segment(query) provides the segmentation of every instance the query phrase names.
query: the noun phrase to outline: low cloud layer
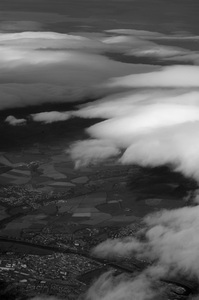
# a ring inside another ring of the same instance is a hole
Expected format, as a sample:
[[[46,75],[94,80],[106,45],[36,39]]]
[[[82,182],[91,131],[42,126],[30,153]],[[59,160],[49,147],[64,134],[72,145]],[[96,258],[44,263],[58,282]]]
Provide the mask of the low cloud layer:
[[[159,299],[161,298],[161,287],[156,286],[154,290],[154,282],[156,284],[162,280],[167,280],[183,276],[189,280],[194,280],[195,282],[199,280],[198,251],[199,242],[198,235],[199,220],[198,216],[199,212],[199,206],[195,207],[188,207],[172,210],[166,210],[146,216],[144,220],[146,226],[142,233],[142,241],[137,238],[130,237],[122,239],[107,240],[94,248],[93,253],[95,256],[109,259],[125,257],[135,257],[153,262],[154,263],[144,270],[138,275],[122,281],[115,287],[112,282],[117,279],[113,277],[109,278],[108,275],[104,275],[89,289],[87,299],[95,300],[95,293],[100,295],[99,299],[111,299],[113,294],[115,299],[122,299],[121,295],[126,296],[125,289],[126,287],[130,297],[124,299],[130,299],[137,297],[136,299]],[[104,295],[100,287],[108,285],[109,289],[105,290]],[[194,296],[188,299],[199,299]],[[137,289],[131,288],[135,285]]]
[[[133,299],[140,300],[152,300],[158,293],[155,289],[154,283],[146,274],[142,274],[134,279],[130,278],[126,276],[122,275],[114,277],[109,271],[103,275],[91,286],[86,295],[84,300],[123,300],[121,299],[129,300]]]
[[[82,105],[74,114],[79,117],[90,118],[100,117],[106,119],[88,128],[86,132],[90,135],[91,140],[79,142],[71,147],[71,153],[74,160],[87,164],[102,158],[102,151],[106,160],[112,153],[107,154],[106,149],[100,148],[100,155],[91,149],[97,142],[106,141],[121,150],[119,161],[124,164],[138,164],[142,166],[158,166],[172,163],[174,170],[182,172],[186,176],[193,177],[199,181],[198,167],[199,163],[199,140],[198,136],[199,124],[199,87],[198,80],[199,70],[197,66],[174,66],[155,71],[112,79],[108,84],[108,88],[122,88],[127,91],[110,96],[90,104]],[[118,240],[108,240],[99,245],[94,250],[92,254],[105,258],[137,256],[138,259],[146,259],[153,262],[152,266],[141,274],[150,281],[142,282],[144,288],[150,285],[150,292],[152,281],[175,276],[179,274],[192,278],[199,278],[198,267],[198,240],[197,235],[199,223],[198,222],[199,206],[195,207],[185,207],[177,210],[165,211],[145,217],[146,228],[142,233],[145,237],[143,241],[130,237]],[[122,299],[120,295],[126,295],[126,286],[132,286],[137,279],[126,280],[122,281],[119,290],[113,285],[114,277],[106,278],[102,277],[88,290],[87,299],[113,299]],[[140,294],[138,299],[153,299],[149,291],[144,296]],[[109,286],[103,294],[99,287],[104,285]],[[83,144],[90,151],[81,152]],[[84,157],[84,153],[92,153],[91,158]],[[134,297],[134,291],[130,288],[130,298]],[[198,195],[194,202],[198,204]],[[76,159],[74,152],[79,154]]]
[[[172,164],[175,171],[181,171],[184,175],[193,177],[199,181],[199,173],[198,169],[199,159],[199,139],[197,133],[199,129],[199,86],[198,81],[199,69],[195,66],[176,66],[163,68],[160,71],[140,74],[114,79],[114,87],[123,86],[137,88],[126,92],[110,96],[90,104],[80,106],[78,111],[73,113],[80,117],[91,118],[101,117],[107,120],[98,123],[87,129],[87,133],[94,139],[105,140],[110,142],[122,151],[122,155],[119,160],[122,164],[138,164],[142,166],[157,166],[167,164]],[[79,152],[74,146],[73,151]],[[81,148],[81,143],[75,146]]]
[[[136,65],[113,61],[103,55],[110,47],[110,52],[113,48],[99,38],[89,38],[82,36],[47,32],[33,31],[35,32],[0,33],[0,66],[1,70],[0,79],[0,96],[2,100],[0,106],[0,110],[8,108],[42,104],[45,102],[64,102],[84,100],[86,98],[98,97],[106,92],[107,88],[103,85],[106,81],[114,76],[120,76],[158,69],[154,66]]]
[[[98,163],[110,157],[117,156],[120,154],[120,150],[113,144],[112,143],[105,140],[86,140],[88,141],[83,141],[77,142],[71,146],[71,148],[66,152],[68,153],[69,152],[71,154],[72,158],[75,162],[75,167],[78,168],[84,166],[85,166],[89,163]]]
[[[2,19],[0,26],[6,27],[0,34],[0,66],[2,71],[0,75],[0,95],[2,100],[0,106],[0,110],[12,107],[17,107],[42,103],[49,101],[59,102],[78,101],[87,97],[94,97],[103,96],[107,93],[114,93],[125,88],[142,87],[177,87],[198,87],[198,67],[187,66],[186,68],[182,66],[170,67],[161,70],[160,66],[136,64],[129,64],[111,60],[106,57],[105,53],[117,53],[122,55],[126,55],[154,57],[161,57],[162,60],[172,59],[180,62],[188,60],[197,65],[199,55],[198,52],[171,46],[160,45],[156,43],[156,39],[169,38],[162,34],[144,31],[131,30],[130,34],[125,34],[125,30],[117,33],[113,31],[108,31],[100,35],[95,33],[86,36],[86,33],[72,34],[64,34],[53,32],[39,31],[40,21],[35,19],[35,21],[27,20],[21,21],[17,19],[14,21],[7,21]],[[30,31],[20,32],[20,28],[25,27],[36,31]],[[19,32],[12,32],[12,29],[15,24]],[[174,35],[173,39],[186,38]],[[189,76],[183,75],[189,73]]]
[[[168,164],[173,166],[174,171],[180,171],[186,176],[195,178],[199,183],[199,139],[198,135],[199,127],[199,99],[198,66],[176,66],[163,68],[158,71],[116,78],[111,81],[110,88],[123,87],[123,92],[106,97],[93,103],[79,106],[79,110],[74,112],[77,117],[92,118],[101,117],[102,121],[88,128],[87,132],[91,138],[88,151],[92,152],[92,138],[95,142],[104,141],[111,144],[121,151],[115,159],[123,164],[135,164],[154,167]],[[86,299],[95,299],[99,294],[99,299],[122,299],[129,288],[130,292],[129,300],[137,295],[132,287],[137,280],[142,279],[142,288],[136,299],[161,299],[160,289],[156,289],[157,294],[153,294],[153,283],[163,279],[181,276],[198,282],[199,278],[198,253],[199,241],[198,237],[199,219],[199,206],[191,206],[173,210],[166,210],[147,216],[144,220],[145,228],[140,232],[142,239],[138,236],[121,239],[108,240],[98,245],[93,251],[93,255],[108,259],[127,257],[133,257],[153,263],[138,276],[122,281],[119,291],[114,286],[114,275],[106,280],[102,277],[90,288]],[[80,153],[78,161],[82,159],[83,163],[89,164],[89,157],[84,158],[81,154],[81,145],[83,141],[71,147],[71,154],[74,160],[76,159],[73,153]],[[97,283],[102,286],[107,283],[109,287],[103,295]],[[94,151],[90,161],[92,162],[98,158],[98,153]],[[196,192],[194,203],[198,205],[198,193]],[[106,153],[106,149],[100,149],[100,156]],[[144,292],[146,287],[147,293]]]
[[[178,66],[166,67],[156,72],[150,72],[145,74],[132,75],[120,78],[113,79],[108,86],[113,87],[117,86],[124,87],[170,87],[174,88],[179,87],[184,88],[199,87],[198,79],[199,73],[199,66],[182,66]]]
[[[145,242],[130,237],[122,240],[108,240],[97,246],[94,250],[94,254],[101,257],[125,256],[129,257],[134,255],[141,259],[146,258],[155,263],[154,272],[157,271],[157,275],[162,277],[171,276],[169,277],[175,276],[179,273],[192,278],[196,277],[199,279],[199,270],[197,262],[198,260],[198,247],[199,239],[197,238],[197,234],[199,226],[199,220],[198,216],[199,210],[199,206],[195,207],[188,207],[172,210],[166,210],[147,216],[144,220],[146,227],[144,235],[145,235]]]

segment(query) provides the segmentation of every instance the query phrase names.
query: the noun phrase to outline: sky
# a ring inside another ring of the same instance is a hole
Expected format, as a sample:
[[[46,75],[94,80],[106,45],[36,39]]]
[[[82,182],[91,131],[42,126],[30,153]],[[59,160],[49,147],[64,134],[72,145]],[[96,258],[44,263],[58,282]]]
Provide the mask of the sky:
[[[158,28],[161,31],[169,33],[173,31],[190,31],[196,34],[199,30],[199,26],[198,14],[199,4],[197,0],[83,0],[17,0],[1,0],[0,7],[1,15],[3,15],[5,10],[8,12],[7,19],[9,21],[9,13],[15,11],[15,19],[19,16],[20,12],[25,12],[33,21],[38,18],[42,22],[43,17],[47,16],[47,14],[61,15],[54,24],[53,27],[62,30],[60,23],[64,21],[64,16],[70,19],[68,23],[75,22],[76,25],[85,26],[93,26],[97,29],[104,28],[104,26],[109,26],[109,28],[119,27],[122,25],[129,28],[133,27],[139,29],[146,29],[154,31]],[[67,24],[67,19],[65,19],[65,24]]]
[[[70,119],[97,119],[94,125],[85,129],[87,139],[77,140],[67,149],[62,149],[70,154],[76,168],[93,163],[97,164],[111,157],[119,164],[137,164],[144,167],[155,167],[165,165],[172,166],[173,171],[181,172],[184,176],[194,178],[199,184],[199,33],[199,0],[40,0],[0,0],[0,112],[4,112],[4,119],[1,119],[1,125],[13,127],[23,130],[33,123],[51,126],[56,122],[66,122]],[[154,282],[171,274],[176,276],[179,272],[199,278],[198,263],[199,191],[195,191],[192,206],[169,211],[166,210],[146,217],[143,221],[145,225],[144,233],[145,241],[141,241],[137,238],[129,238],[122,240],[108,240],[93,249],[93,254],[102,257],[133,255],[152,260],[156,263],[133,279],[124,277],[114,277],[110,273],[102,275],[90,288],[85,296],[86,300],[117,300],[126,299],[151,300],[159,296],[154,288]],[[70,111],[57,109],[60,103],[73,105]],[[23,112],[19,118],[15,114],[16,110],[29,107],[29,113]],[[54,109],[45,111],[42,104],[54,104]],[[30,112],[33,106],[40,107],[37,112]]]

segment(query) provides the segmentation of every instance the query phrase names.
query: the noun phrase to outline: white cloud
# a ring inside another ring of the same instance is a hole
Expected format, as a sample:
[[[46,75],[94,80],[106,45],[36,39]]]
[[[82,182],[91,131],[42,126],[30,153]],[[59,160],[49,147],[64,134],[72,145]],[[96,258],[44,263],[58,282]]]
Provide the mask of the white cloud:
[[[150,300],[154,299],[154,296],[157,296],[157,292],[153,286],[153,282],[144,274],[141,275],[133,279],[126,277],[123,275],[115,277],[109,272],[102,275],[89,289],[85,297],[86,300],[123,300],[121,299],[129,300],[133,299],[140,300]]]
[[[146,135],[141,138],[139,138],[128,147],[121,158],[121,162],[126,164],[131,163],[137,163],[143,166],[150,166],[152,167],[169,163],[173,164],[173,168],[177,171],[182,172],[185,176],[189,176],[194,178],[199,182],[199,171],[198,169],[199,157],[198,153],[199,149],[199,139],[197,134],[199,126],[199,122],[192,123],[186,123],[180,126],[172,127],[167,130],[161,130],[150,135]]]
[[[106,44],[103,43],[96,39],[91,39],[81,36],[65,34],[58,33],[54,32],[38,31],[24,31],[26,32],[12,33],[0,33],[0,46],[12,47],[20,49],[60,49],[73,49],[88,50],[93,52],[97,51],[98,52],[105,51],[107,48]]]
[[[180,105],[184,105],[184,109],[186,110],[187,105],[198,106],[199,104],[199,93],[197,89],[195,90],[185,89],[181,89],[165,89],[164,91],[161,89],[153,89],[133,90],[129,92],[125,92],[111,95],[96,101],[91,102],[93,103],[79,105],[79,110],[74,111],[73,115],[85,118],[104,118],[109,119],[116,117],[121,117],[129,114],[134,112],[139,109],[143,108],[143,110],[150,105],[157,106],[172,104],[174,105],[178,104],[179,109],[182,110]]]
[[[199,39],[199,37],[198,35],[194,35],[189,32],[175,31],[174,33],[170,34],[166,34],[158,32],[143,30],[130,29],[126,29],[122,28],[124,29],[117,29],[105,30],[106,33],[111,34],[132,36],[132,37],[136,36],[142,39],[151,40],[160,40],[158,41],[165,40],[169,41],[172,40],[178,40],[176,41],[183,40],[181,41],[188,40],[195,40]]]
[[[145,85],[153,87],[152,89],[147,88],[142,90],[138,89],[110,96],[92,103],[81,106],[75,115],[83,117],[96,117],[107,118],[107,120],[98,123],[87,129],[87,133],[94,139],[110,141],[109,142],[124,151],[119,161],[124,164],[139,164],[143,166],[156,166],[171,163],[176,171],[181,171],[184,175],[193,177],[199,182],[199,172],[197,167],[199,163],[199,140],[198,136],[199,124],[199,103],[198,80],[197,74],[199,74],[198,67],[191,66],[187,67],[178,66],[176,67],[163,68],[161,71],[128,76],[117,80],[123,83],[135,87]],[[186,86],[184,88],[180,79],[186,80],[188,71],[190,71]],[[147,76],[151,79],[151,83],[143,79]],[[164,88],[160,89],[160,81]],[[172,81],[172,89],[169,87]],[[89,163],[89,156],[87,159]]]
[[[165,211],[146,217],[145,221],[149,228],[146,232],[147,244],[146,252],[143,250],[143,255],[145,255],[152,259],[158,259],[159,263],[166,266],[175,271],[180,271],[185,274],[199,277],[198,258],[198,246],[199,242],[198,235],[199,220],[198,216],[199,210],[199,206],[195,207],[186,207],[169,211]]]
[[[154,130],[177,125],[182,123],[189,122],[199,121],[199,107],[194,106],[169,104],[154,104],[142,106],[133,107],[131,111],[126,111],[125,115],[102,122],[92,126],[87,131],[91,136],[95,136],[99,138],[104,138],[112,140],[125,140],[130,143],[136,137],[143,134],[150,133]]]
[[[107,141],[103,140],[87,140],[83,141],[80,141],[73,144],[69,150],[68,150],[73,160],[75,160],[77,168],[88,164],[91,163],[96,163],[105,160],[110,157],[119,155],[120,151],[115,145]]]
[[[5,119],[5,123],[6,122],[13,126],[20,125],[24,125],[26,123],[26,119],[18,119],[11,115],[9,116]]]
[[[147,57],[152,59],[155,58],[159,61],[173,61],[181,63],[188,62],[198,65],[199,61],[199,52],[190,49],[177,47],[178,46],[161,45],[161,42],[165,43],[165,39],[167,43],[175,41],[175,42],[180,41],[197,41],[199,38],[199,36],[195,36],[185,32],[177,32],[174,34],[168,35],[156,32],[146,31],[142,30],[126,29],[114,29],[104,31],[108,34],[111,34],[111,36],[103,38],[102,41],[107,44],[111,47],[111,45],[115,47],[115,49],[111,49],[112,51],[124,53],[125,55],[130,56],[143,57],[141,58]]]
[[[198,216],[199,212],[199,206],[195,207],[188,207],[172,210],[166,210],[147,216],[145,219],[146,226],[145,231],[145,240],[141,242],[137,239],[131,237],[123,239],[108,240],[100,244],[94,249],[93,254],[100,257],[106,258],[123,256],[121,257],[128,257],[135,256],[139,259],[147,259],[155,264],[144,271],[151,275],[151,278],[158,279],[175,276],[179,273],[186,276],[199,278],[199,264],[198,266],[199,256],[198,250],[199,242],[198,234],[199,224],[199,220]]]
[[[173,88],[179,87],[183,88],[188,87],[199,87],[198,77],[199,77],[199,66],[182,66],[178,65],[176,66],[171,66],[160,69],[162,70],[157,71],[140,74],[135,75],[131,75],[123,77],[112,79],[109,84],[110,87],[167,87],[175,87]]]
[[[121,257],[125,256],[129,256],[136,252],[139,252],[142,248],[142,244],[137,240],[133,237],[126,237],[128,238],[120,239],[109,239],[101,243],[93,249],[92,254],[95,256],[105,258],[110,258],[121,256]]]
[[[53,111],[49,112],[44,112],[33,114],[31,115],[32,119],[36,122],[42,122],[46,124],[62,121],[64,121],[68,120],[71,116],[70,112],[64,112]]]
[[[87,129],[91,138],[108,142],[121,150],[120,162],[124,164],[136,164],[153,167],[172,163],[174,170],[182,172],[186,176],[194,177],[199,183],[199,88],[198,78],[199,72],[198,66],[176,66],[162,69],[158,71],[122,77],[114,80],[114,87],[134,88],[119,94],[109,96],[90,104],[81,105],[75,114],[84,117],[99,117],[108,119],[94,125]],[[93,250],[93,254],[105,258],[137,256],[138,259],[145,259],[155,263],[140,275],[147,276],[152,281],[179,274],[190,277],[199,278],[198,252],[199,242],[198,234],[199,226],[199,206],[195,207],[186,207],[169,211],[165,210],[144,218],[146,226],[142,234],[146,238],[141,241],[137,238],[131,237],[122,239],[108,240],[100,244]],[[115,293],[114,285],[110,284],[111,288],[106,294],[100,294],[103,300],[109,294],[117,299],[117,295],[126,295],[123,286]],[[97,298],[95,284],[91,288],[90,300]],[[80,144],[76,144],[75,152],[81,149]],[[197,191],[194,200],[198,205],[198,198]],[[143,291],[147,287],[147,283],[143,283]],[[81,151],[79,151],[78,159],[81,159]],[[89,163],[90,159],[88,155],[86,163]],[[103,147],[99,150],[103,153]],[[125,284],[129,284],[128,279]],[[131,280],[132,285],[135,280]]]
[[[145,37],[137,35],[115,35],[117,36],[106,37],[102,39],[103,43],[108,45],[111,51],[115,52],[119,52],[123,53],[128,56],[147,57],[154,58],[158,58],[163,60],[172,58],[178,60],[182,59],[182,61],[186,60],[189,55],[189,61],[194,61],[197,59],[192,55],[196,55],[196,53],[189,50],[178,47],[162,45],[160,45],[154,42],[150,41]],[[198,58],[198,52],[197,55]]]
[[[132,49],[125,54],[128,55],[133,55],[139,57],[147,57],[164,59],[164,60],[168,58],[169,59],[174,59],[179,60],[181,59],[182,61],[186,59],[188,55],[190,55],[190,60],[191,60],[191,58],[192,52],[191,55],[188,53],[190,52],[188,50],[180,49],[182,48],[173,47],[158,45],[155,44],[155,45],[146,46],[142,48],[134,49]]]
[[[0,109],[11,107],[44,103],[49,96],[49,101],[62,101],[65,94],[65,101],[74,101],[84,99],[86,97],[95,97],[105,92],[107,88],[101,84],[113,76],[121,76],[133,73],[138,73],[147,70],[153,70],[158,68],[153,66],[137,65],[129,65],[124,63],[113,61],[100,54],[97,54],[107,49],[107,45],[97,39],[79,36],[48,32],[23,32],[19,33],[0,33],[0,65],[1,69],[0,80],[0,93],[2,101]],[[58,94],[52,100],[54,93]],[[50,89],[54,91],[51,96]]]

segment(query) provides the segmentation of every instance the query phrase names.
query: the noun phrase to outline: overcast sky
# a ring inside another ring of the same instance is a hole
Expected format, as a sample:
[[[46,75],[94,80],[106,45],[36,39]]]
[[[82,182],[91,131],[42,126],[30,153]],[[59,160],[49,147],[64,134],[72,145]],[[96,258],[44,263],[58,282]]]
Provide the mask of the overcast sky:
[[[64,22],[63,15],[67,15],[70,18],[72,18],[76,25],[93,26],[100,29],[102,27],[106,26],[114,28],[124,25],[127,27],[132,27],[139,29],[157,30],[157,25],[160,32],[161,31],[168,32],[179,31],[190,31],[193,33],[199,33],[199,22],[198,18],[199,4],[198,0],[83,0],[11,0],[1,0],[0,7],[0,20],[6,20],[8,21],[19,18],[23,19],[29,15],[29,20],[35,21],[36,20],[46,23],[50,22],[50,17],[47,21],[47,13],[61,14],[60,18],[57,18],[57,23]],[[18,13],[12,14],[6,14],[2,11],[13,11]],[[62,30],[61,25],[53,23],[58,30]],[[21,11],[26,11],[26,16],[19,15]],[[65,21],[73,21],[70,19],[65,19]],[[54,14],[54,22],[56,18]],[[35,14],[37,12],[41,15]]]

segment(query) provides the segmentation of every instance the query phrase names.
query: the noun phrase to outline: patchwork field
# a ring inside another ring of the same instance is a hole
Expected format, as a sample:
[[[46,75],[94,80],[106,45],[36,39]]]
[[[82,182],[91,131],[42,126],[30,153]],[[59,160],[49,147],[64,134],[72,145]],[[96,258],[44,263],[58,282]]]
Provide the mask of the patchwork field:
[[[148,213],[165,208],[167,209],[181,207],[185,205],[185,200],[178,196],[176,192],[184,183],[181,177],[176,174],[172,180],[173,184],[170,184],[169,171],[164,169],[153,171],[145,170],[136,166],[129,166],[127,167],[115,165],[111,160],[102,166],[92,166],[76,170],[70,158],[65,153],[64,149],[57,147],[49,147],[44,149],[38,145],[20,152],[1,153],[0,160],[1,167],[0,178],[1,195],[0,216],[1,227],[0,231],[0,235],[6,236],[19,237],[27,230],[35,233],[39,231],[44,230],[53,223],[54,231],[60,232],[60,217],[62,217],[63,225],[61,231],[63,233],[67,231],[67,227],[72,223],[84,226],[121,226],[125,224],[130,224],[139,220]]]

